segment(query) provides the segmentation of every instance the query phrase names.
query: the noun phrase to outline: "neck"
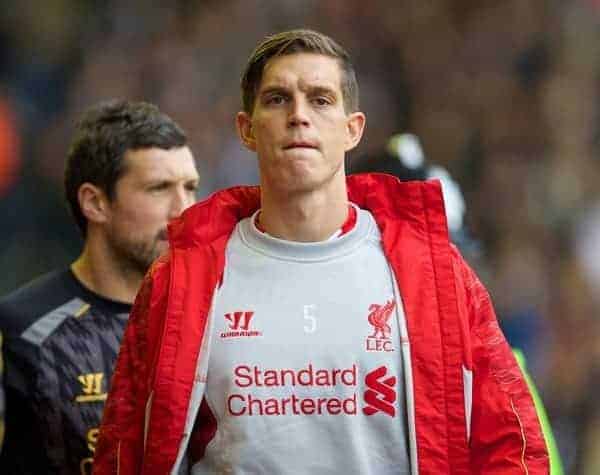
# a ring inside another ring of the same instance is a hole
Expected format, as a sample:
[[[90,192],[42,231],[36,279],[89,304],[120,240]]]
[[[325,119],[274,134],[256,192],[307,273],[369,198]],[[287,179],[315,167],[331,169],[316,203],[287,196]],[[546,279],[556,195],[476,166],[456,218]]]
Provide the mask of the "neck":
[[[76,277],[85,287],[101,296],[112,300],[132,304],[143,279],[143,274],[132,269],[125,269],[117,264],[117,260],[99,243],[88,237],[83,252],[76,261],[72,263],[71,269]]]
[[[261,210],[259,218],[261,226],[269,235],[282,239],[299,242],[316,242],[326,240],[343,225],[348,213],[348,201],[345,180],[340,185],[326,190],[321,190],[282,196],[272,192],[267,188],[261,189]]]

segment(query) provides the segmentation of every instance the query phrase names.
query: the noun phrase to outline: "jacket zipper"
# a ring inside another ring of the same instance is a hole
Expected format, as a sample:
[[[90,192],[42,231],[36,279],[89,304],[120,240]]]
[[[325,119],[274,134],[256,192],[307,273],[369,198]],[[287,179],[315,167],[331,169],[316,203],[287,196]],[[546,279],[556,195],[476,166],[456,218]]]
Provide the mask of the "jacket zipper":
[[[207,344],[206,351],[210,354],[212,322],[219,284],[218,283],[212,293],[211,305],[208,311],[206,324],[200,347],[196,364],[196,373],[200,371],[202,358],[208,358],[208,355],[201,353],[205,343]],[[201,382],[195,374],[194,381],[186,415],[186,419],[182,436],[182,442],[190,436],[197,416],[197,412],[201,404],[204,393],[193,402],[197,405],[195,408],[191,406],[197,386]],[[179,470],[188,445],[183,446],[180,441],[180,446],[173,466],[170,473],[173,475],[179,472]],[[191,418],[190,417],[190,410],[196,414]]]
[[[525,456],[527,444],[524,428],[520,417],[516,409],[512,397],[510,400],[512,410],[516,417],[520,428],[522,441],[521,462],[525,475],[529,475],[529,471],[525,460]]]
[[[145,408],[144,425],[144,445],[143,443],[144,450],[144,454],[146,450],[146,444],[148,432],[152,403],[153,401],[154,391],[152,390],[149,395]]]
[[[119,475],[120,473],[120,457],[121,441],[119,441],[117,445],[117,460],[116,475]]]
[[[400,340],[402,355],[402,363],[404,375],[407,411],[407,421],[409,436],[409,455],[411,471],[411,475],[419,475],[415,414],[414,391],[411,360],[411,352],[405,315],[404,311],[400,312],[400,305],[396,305],[396,316],[399,326]],[[392,277],[394,295],[397,303],[402,304],[401,296],[395,275],[392,266],[388,264]]]

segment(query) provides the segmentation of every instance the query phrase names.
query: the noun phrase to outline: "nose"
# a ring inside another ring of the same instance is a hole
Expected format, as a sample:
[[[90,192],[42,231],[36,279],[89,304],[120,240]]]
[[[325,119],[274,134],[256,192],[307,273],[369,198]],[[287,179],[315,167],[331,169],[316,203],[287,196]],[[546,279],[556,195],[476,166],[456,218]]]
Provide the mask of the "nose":
[[[181,214],[185,209],[193,204],[194,200],[193,193],[191,193],[182,186],[177,188],[174,192],[172,197],[171,204],[169,212],[169,219],[175,218]]]
[[[307,126],[310,124],[310,119],[308,111],[308,106],[303,99],[296,99],[290,103],[290,111],[288,119],[288,124],[290,127]]]

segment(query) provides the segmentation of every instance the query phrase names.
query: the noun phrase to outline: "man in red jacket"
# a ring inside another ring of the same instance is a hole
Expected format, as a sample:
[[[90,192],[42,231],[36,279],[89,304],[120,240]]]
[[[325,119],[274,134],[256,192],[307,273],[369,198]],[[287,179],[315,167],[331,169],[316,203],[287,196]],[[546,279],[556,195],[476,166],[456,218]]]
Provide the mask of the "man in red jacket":
[[[105,412],[94,470],[96,474],[258,473],[439,474],[445,473],[548,474],[547,452],[531,396],[497,322],[486,290],[450,243],[439,183],[402,183],[388,175],[345,176],[344,155],[361,140],[366,118],[358,109],[358,86],[347,52],[330,38],[310,30],[294,30],[268,37],[254,50],[242,79],[243,107],[236,120],[242,143],[257,154],[261,187],[238,187],[221,191],[190,209],[169,227],[170,251],[153,266],[138,295],[123,342]]]

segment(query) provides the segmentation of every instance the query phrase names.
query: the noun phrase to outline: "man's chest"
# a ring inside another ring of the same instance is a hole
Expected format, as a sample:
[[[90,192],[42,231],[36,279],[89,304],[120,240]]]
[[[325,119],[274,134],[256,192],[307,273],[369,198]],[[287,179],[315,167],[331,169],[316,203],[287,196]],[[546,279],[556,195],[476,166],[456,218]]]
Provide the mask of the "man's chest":
[[[259,409],[262,415],[268,412],[283,414],[341,413],[350,411],[357,416],[369,404],[365,400],[364,392],[373,386],[379,394],[386,392],[396,402],[401,383],[396,376],[402,373],[399,327],[399,319],[403,318],[401,302],[395,294],[391,273],[384,257],[376,254],[363,259],[339,260],[318,265],[274,262],[258,276],[250,263],[234,261],[217,296],[213,314],[208,372],[208,393],[220,413],[232,415],[246,413],[254,407],[248,401],[277,396],[277,407]],[[394,405],[379,404],[378,409],[396,413]],[[344,399],[353,401],[344,407]],[[334,393],[335,400],[326,399]]]
[[[269,466],[270,473],[289,473],[291,467],[303,467],[303,471],[316,473],[337,466],[341,473],[401,473],[407,468],[405,398],[399,321],[404,318],[401,301],[395,290],[390,270],[382,254],[372,254],[325,264],[276,263],[267,269],[255,267],[253,262],[233,262],[215,299],[211,323],[211,337],[205,398],[216,423],[216,433],[195,473],[209,473],[221,464],[224,452],[228,461],[242,471],[252,472]],[[293,461],[292,465],[281,464],[284,459]],[[308,460],[298,454],[310,454]],[[294,433],[293,439],[282,435]]]
[[[33,409],[37,416],[44,439],[44,444],[52,463],[62,466],[81,466],[82,473],[91,473],[91,462],[99,432],[99,426],[110,385],[110,381],[125,323],[124,319],[119,319],[103,315],[89,315],[90,321],[69,320],[57,331],[46,340],[40,349],[34,388]]]

